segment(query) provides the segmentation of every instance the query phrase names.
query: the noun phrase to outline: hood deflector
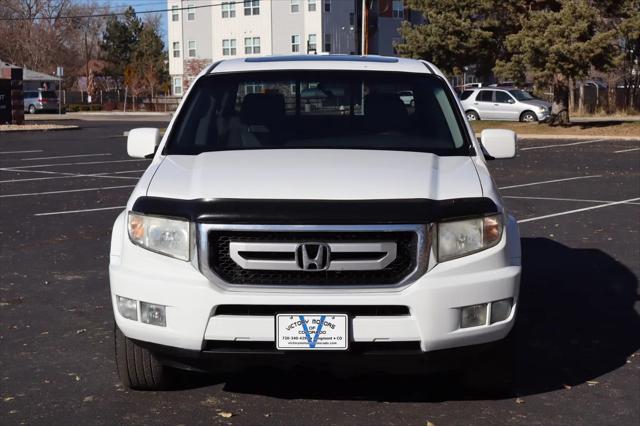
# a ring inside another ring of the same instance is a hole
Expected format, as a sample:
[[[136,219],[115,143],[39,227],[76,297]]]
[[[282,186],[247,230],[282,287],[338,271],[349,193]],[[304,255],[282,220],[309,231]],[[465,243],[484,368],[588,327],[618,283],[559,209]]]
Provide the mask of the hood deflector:
[[[385,224],[417,224],[496,214],[500,212],[497,206],[491,199],[482,197],[439,200],[419,199],[367,200],[281,200],[259,199],[236,199],[188,200],[143,196],[134,201],[133,211],[144,214],[184,218],[194,222],[226,224],[288,224],[293,225],[320,224],[327,225],[342,224],[346,225]]]

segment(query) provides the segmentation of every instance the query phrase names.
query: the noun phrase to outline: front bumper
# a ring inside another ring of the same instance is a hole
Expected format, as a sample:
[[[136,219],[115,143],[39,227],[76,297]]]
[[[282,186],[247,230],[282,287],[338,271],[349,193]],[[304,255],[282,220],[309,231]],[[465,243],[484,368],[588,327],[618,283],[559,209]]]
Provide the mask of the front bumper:
[[[545,109],[544,111],[536,110],[535,112],[538,119],[538,121],[543,122],[547,121],[549,119],[550,115],[550,109]]]
[[[114,228],[110,269],[111,291],[117,325],[127,337],[141,342],[192,351],[206,352],[212,343],[239,343],[249,347],[274,347],[274,317],[270,315],[216,314],[216,308],[222,305],[271,305],[305,307],[322,306],[341,312],[341,306],[400,306],[409,308],[407,315],[359,315],[350,317],[351,342],[357,345],[397,343],[413,344],[420,353],[492,342],[504,338],[512,328],[518,303],[520,268],[519,237],[515,220],[510,218],[501,242],[493,248],[468,256],[439,264],[410,284],[401,288],[359,289],[297,289],[292,288],[260,289],[231,289],[208,279],[190,263],[155,254],[132,244],[124,236],[124,215],[120,215]],[[460,329],[460,307],[496,301],[513,298],[513,308],[507,319],[493,324]],[[116,295],[140,301],[166,306],[166,327],[155,326],[121,317],[116,306]]]
[[[424,373],[453,370],[468,366],[470,361],[490,352],[499,352],[506,350],[500,345],[503,341],[425,352],[407,345],[395,344],[376,345],[372,344],[361,344],[352,346],[348,351],[310,352],[293,351],[285,352],[272,349],[248,348],[240,348],[232,350],[204,348],[200,350],[189,350],[136,340],[136,344],[152,352],[164,365],[179,369],[201,372],[222,373],[234,373],[243,371],[252,366],[260,368],[266,364],[273,364],[282,369],[295,369],[302,365],[306,368],[310,366],[325,369],[335,369],[340,372],[365,370],[401,374],[412,374],[419,371]]]

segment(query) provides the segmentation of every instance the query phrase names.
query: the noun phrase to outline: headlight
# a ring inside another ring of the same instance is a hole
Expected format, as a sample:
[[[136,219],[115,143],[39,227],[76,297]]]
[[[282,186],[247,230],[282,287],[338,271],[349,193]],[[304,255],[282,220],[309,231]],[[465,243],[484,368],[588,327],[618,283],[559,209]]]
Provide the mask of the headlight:
[[[133,243],[149,250],[170,256],[182,260],[188,261],[190,256],[190,225],[188,221],[154,216],[148,216],[132,212],[128,213],[128,233],[130,238]]]
[[[539,109],[540,112],[544,112],[548,110],[547,109],[545,106],[540,106]]]
[[[495,215],[481,218],[477,218],[459,221],[445,222],[438,224],[437,238],[438,258],[440,262],[446,261],[480,251],[496,245],[502,237],[503,225],[502,215]]]

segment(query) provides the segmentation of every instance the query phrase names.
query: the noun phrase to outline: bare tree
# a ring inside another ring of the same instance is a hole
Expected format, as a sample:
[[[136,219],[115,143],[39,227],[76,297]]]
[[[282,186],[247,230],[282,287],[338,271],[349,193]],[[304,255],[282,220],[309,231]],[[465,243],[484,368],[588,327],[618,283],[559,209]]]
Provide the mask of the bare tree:
[[[52,73],[59,64],[71,71],[68,76],[75,74],[88,60],[97,56],[97,47],[103,20],[99,18],[89,18],[67,19],[71,16],[93,15],[106,10],[96,2],[88,3],[81,3],[77,0],[1,0],[0,5],[0,18],[13,19],[0,21],[0,55],[6,61],[46,73]]]

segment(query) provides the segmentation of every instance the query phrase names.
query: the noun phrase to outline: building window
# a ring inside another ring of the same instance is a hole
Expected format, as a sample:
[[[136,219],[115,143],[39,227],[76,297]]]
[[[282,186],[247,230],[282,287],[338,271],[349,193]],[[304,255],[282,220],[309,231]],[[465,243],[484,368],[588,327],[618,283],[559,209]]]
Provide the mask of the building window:
[[[245,49],[245,54],[260,54],[260,38],[258,37],[248,37],[244,39]]]
[[[222,18],[234,18],[236,15],[235,7],[235,3],[224,2],[223,4],[222,2]]]
[[[190,21],[194,21],[195,19],[195,9],[194,5],[188,5],[187,8],[187,20]]]
[[[259,15],[259,11],[260,11],[259,5],[260,1],[258,0],[245,0],[244,3],[244,15],[246,16],[255,15]]]
[[[175,58],[179,58],[180,56],[180,42],[173,42],[173,57]]]
[[[308,11],[311,12],[315,12],[316,10],[316,0],[308,0]]]
[[[297,53],[300,52],[300,35],[292,35],[291,38],[291,50],[293,53]]]
[[[223,42],[223,56],[235,56],[236,54],[236,39],[224,39]]]
[[[331,0],[324,0],[324,11],[326,12],[330,12],[331,10]]]
[[[248,82],[244,84],[245,94],[256,93],[262,93],[264,90],[263,85],[260,83],[252,82]]]
[[[350,13],[349,16],[349,22],[350,26],[354,26],[355,24],[355,15],[354,13]]]
[[[392,5],[392,16],[395,18],[404,18],[404,0],[393,0]]]
[[[176,95],[182,95],[182,78],[180,77],[174,77],[173,80],[173,94]]]
[[[190,40],[188,42],[188,57],[192,58],[196,57],[196,41]]]
[[[180,13],[178,9],[180,7],[176,5],[174,6],[172,6],[172,22],[176,22],[180,20],[179,19]]]
[[[309,34],[308,37],[307,49],[307,53],[317,53],[317,38],[316,34]]]
[[[298,13],[300,10],[300,0],[290,0],[290,9],[291,13]]]
[[[332,39],[331,34],[325,34],[324,37],[324,51],[329,53],[331,52],[332,44]]]

